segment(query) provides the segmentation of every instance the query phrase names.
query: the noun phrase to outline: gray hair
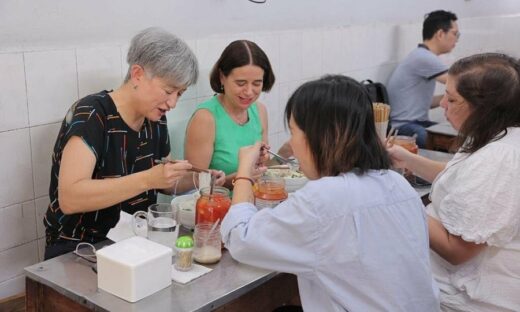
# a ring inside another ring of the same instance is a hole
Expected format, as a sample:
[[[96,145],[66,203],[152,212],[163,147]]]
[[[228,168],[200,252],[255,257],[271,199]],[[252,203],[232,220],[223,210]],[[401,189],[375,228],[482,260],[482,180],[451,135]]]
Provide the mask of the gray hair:
[[[152,27],[143,30],[133,37],[127,56],[127,61],[129,68],[125,79],[125,83],[129,81],[130,77],[131,66],[135,64],[143,67],[147,73],[165,80],[177,86],[188,86],[196,82],[198,75],[198,64],[195,55],[184,41],[172,34],[160,28]]]

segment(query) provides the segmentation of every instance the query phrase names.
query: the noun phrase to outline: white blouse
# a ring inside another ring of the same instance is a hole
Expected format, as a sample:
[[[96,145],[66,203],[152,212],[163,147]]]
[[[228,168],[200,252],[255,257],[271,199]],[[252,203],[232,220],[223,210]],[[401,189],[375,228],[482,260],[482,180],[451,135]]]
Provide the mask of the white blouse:
[[[464,240],[480,244],[485,242],[488,246],[479,255],[462,264],[453,266],[432,251],[432,269],[441,291],[441,307],[446,310],[469,311],[520,311],[520,134],[520,128],[509,128],[506,136],[485,146],[471,155],[459,153],[450,161],[434,182],[430,198],[432,202],[427,209],[428,214],[440,221],[451,234],[461,236]]]

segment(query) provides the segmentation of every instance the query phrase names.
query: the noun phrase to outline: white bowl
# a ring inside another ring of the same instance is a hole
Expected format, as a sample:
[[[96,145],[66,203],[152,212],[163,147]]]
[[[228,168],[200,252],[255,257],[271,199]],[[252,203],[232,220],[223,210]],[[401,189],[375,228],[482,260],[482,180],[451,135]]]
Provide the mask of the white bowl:
[[[286,177],[284,178],[285,184],[285,188],[288,193],[294,192],[299,189],[303,187],[308,181],[309,180],[305,177],[301,177],[295,178]]]
[[[193,229],[195,225],[195,208],[196,202],[199,196],[199,193],[194,193],[190,194],[177,196],[172,200],[171,204],[177,208],[178,214],[178,222],[185,227],[189,229]]]

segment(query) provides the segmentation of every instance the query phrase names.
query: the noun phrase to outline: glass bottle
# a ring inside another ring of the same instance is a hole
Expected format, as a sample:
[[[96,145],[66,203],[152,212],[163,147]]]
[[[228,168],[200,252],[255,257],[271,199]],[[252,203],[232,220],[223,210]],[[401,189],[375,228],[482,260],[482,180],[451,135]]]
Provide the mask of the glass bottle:
[[[194,244],[193,239],[189,236],[182,236],[177,239],[175,244],[176,250],[175,269],[179,271],[187,271],[191,270],[193,262],[193,248]]]
[[[208,223],[212,224],[219,220],[221,222],[229,209],[231,205],[230,192],[227,188],[219,186],[215,186],[213,190],[213,194],[210,195],[210,188],[208,187],[203,188],[199,191],[201,195],[197,201],[196,206],[196,217],[195,224],[204,223]]]
[[[285,188],[285,182],[284,178],[278,177],[264,176],[258,179],[254,187],[255,206],[260,209],[267,207],[272,208],[276,206],[285,200],[288,196],[287,192]]]

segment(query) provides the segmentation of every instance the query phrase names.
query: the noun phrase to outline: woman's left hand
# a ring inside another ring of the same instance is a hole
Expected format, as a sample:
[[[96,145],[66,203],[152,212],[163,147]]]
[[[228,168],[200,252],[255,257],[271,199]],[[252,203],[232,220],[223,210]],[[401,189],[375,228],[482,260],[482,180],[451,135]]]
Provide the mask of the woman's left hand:
[[[259,142],[253,145],[240,148],[239,153],[239,167],[237,172],[237,176],[245,176],[253,178],[257,178],[267,169],[261,162],[260,157],[262,152],[263,143]]]
[[[224,172],[220,170],[210,170],[211,174],[215,176],[215,184],[218,186],[222,186],[225,184],[226,180],[226,176]]]

